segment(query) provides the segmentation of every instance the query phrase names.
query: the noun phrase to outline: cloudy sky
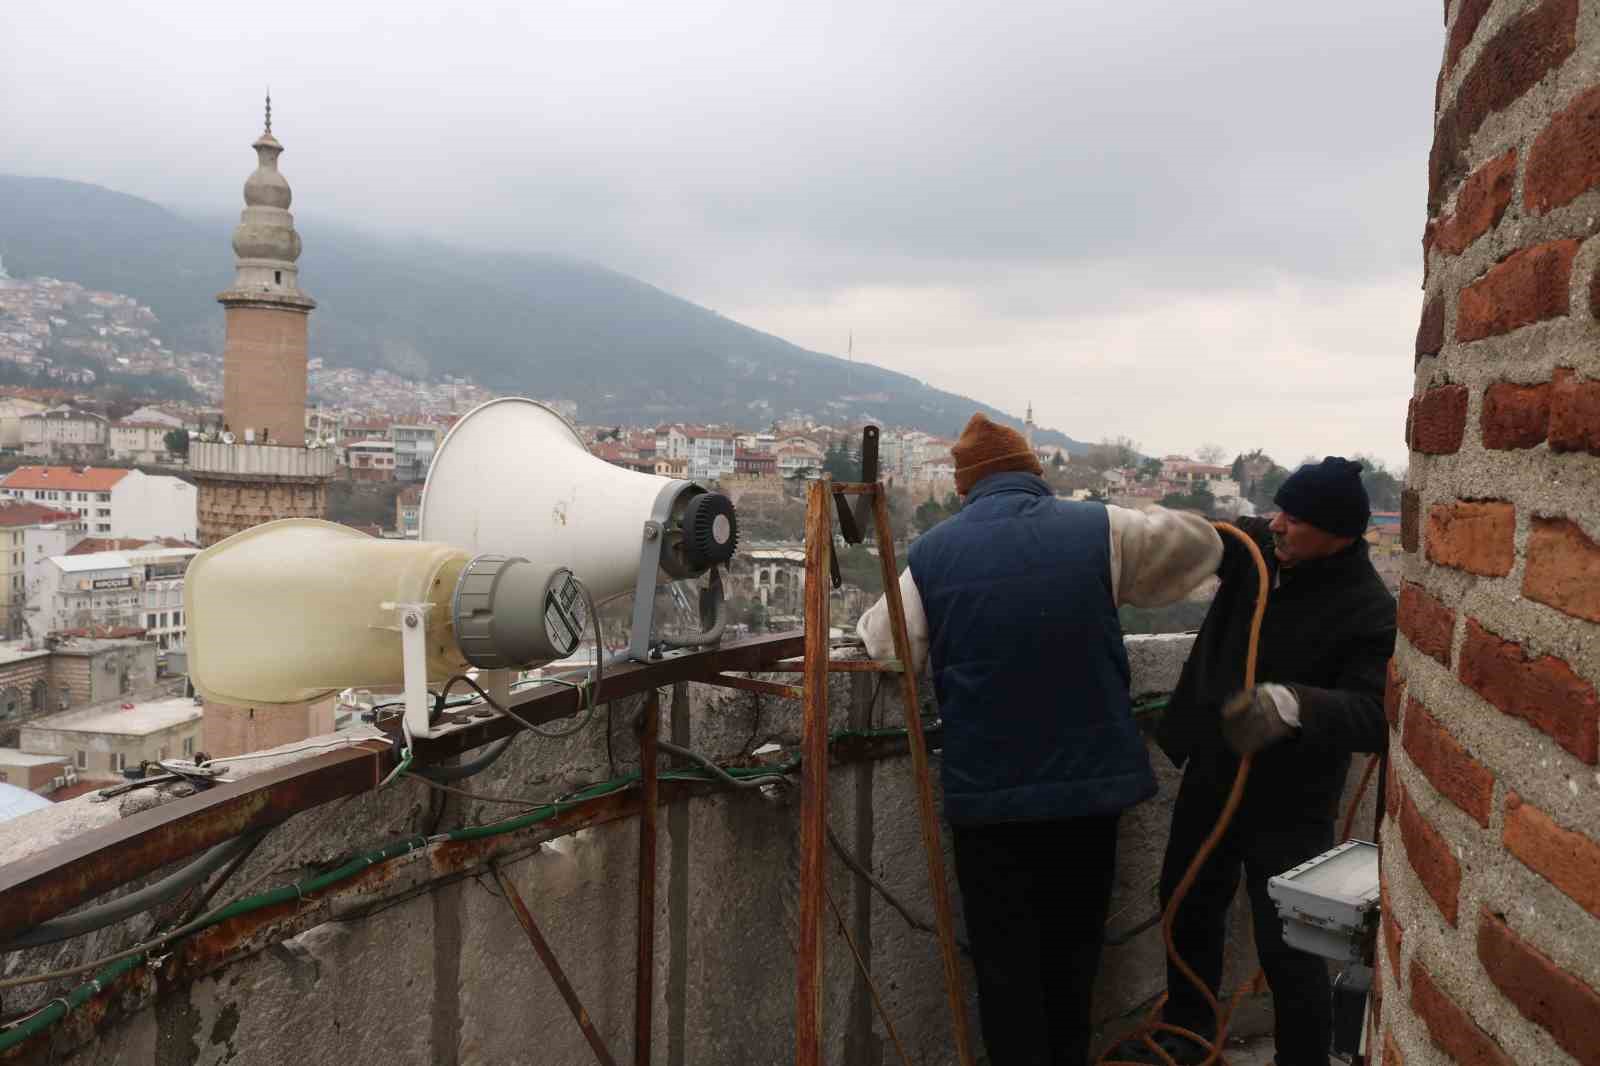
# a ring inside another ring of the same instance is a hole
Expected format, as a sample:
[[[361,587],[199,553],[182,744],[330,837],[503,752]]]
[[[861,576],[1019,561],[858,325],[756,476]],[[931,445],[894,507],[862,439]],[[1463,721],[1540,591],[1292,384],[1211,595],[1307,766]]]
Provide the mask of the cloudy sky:
[[[235,209],[267,83],[308,248],[319,219],[428,234],[469,244],[567,252],[626,272],[808,347],[841,355],[853,330],[856,356],[1019,413],[1031,400],[1039,422],[1087,440],[1126,434],[1154,452],[1263,446],[1285,462],[1313,453],[1366,451],[1403,464],[1402,426],[1416,320],[1433,84],[1444,37],[1437,3],[1358,0],[1316,4],[1234,0],[1039,0],[1027,3],[617,0],[406,5],[355,0],[234,5],[167,0],[154,4],[17,0],[0,8],[0,171],[88,180],[183,209]]]

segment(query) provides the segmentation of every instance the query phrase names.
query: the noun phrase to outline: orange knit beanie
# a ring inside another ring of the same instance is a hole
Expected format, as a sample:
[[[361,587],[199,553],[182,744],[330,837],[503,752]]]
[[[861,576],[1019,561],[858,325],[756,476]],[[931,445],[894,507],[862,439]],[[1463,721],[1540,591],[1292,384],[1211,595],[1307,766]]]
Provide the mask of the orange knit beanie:
[[[1015,430],[995,423],[981,412],[973,415],[951,451],[956,465],[955,480],[958,493],[965,496],[979,480],[992,474],[1011,471],[1042,475],[1042,467],[1024,436]]]

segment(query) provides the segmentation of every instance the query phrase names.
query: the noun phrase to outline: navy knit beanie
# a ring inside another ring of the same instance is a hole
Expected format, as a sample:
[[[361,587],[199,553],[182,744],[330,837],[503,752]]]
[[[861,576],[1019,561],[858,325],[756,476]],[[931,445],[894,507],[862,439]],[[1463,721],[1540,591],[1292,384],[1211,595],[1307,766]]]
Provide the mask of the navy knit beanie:
[[[1370,501],[1361,480],[1362,463],[1330,455],[1320,463],[1303,465],[1286,479],[1275,495],[1274,502],[1287,513],[1336,536],[1360,537],[1367,528],[1370,517]]]

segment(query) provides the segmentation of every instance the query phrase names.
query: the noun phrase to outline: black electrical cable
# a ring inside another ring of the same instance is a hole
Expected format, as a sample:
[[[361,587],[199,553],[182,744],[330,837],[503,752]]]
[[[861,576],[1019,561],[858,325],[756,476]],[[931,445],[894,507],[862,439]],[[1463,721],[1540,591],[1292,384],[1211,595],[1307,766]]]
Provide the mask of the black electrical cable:
[[[247,852],[268,830],[262,829],[246,833],[214,846],[192,863],[161,880],[106,903],[40,923],[0,947],[0,952],[7,952],[54,943],[91,932],[134,916],[175,898],[239,855]]]

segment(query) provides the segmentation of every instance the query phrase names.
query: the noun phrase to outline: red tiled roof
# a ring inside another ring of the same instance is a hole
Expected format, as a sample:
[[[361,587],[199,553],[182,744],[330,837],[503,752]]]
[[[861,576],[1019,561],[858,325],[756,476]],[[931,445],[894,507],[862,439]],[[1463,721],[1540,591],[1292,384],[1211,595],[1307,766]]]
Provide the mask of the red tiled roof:
[[[19,501],[10,501],[0,505],[0,527],[17,527],[58,522],[77,522],[81,517],[75,512],[61,510],[36,503]]]
[[[0,481],[0,487],[25,490],[50,489],[105,492],[110,490],[130,473],[127,469],[59,466],[24,466],[16,469]]]
[[[106,551],[121,551],[138,549],[156,545],[166,548],[199,547],[195,543],[172,537],[142,538],[114,538],[86,537],[66,552],[68,556],[83,555]]]

